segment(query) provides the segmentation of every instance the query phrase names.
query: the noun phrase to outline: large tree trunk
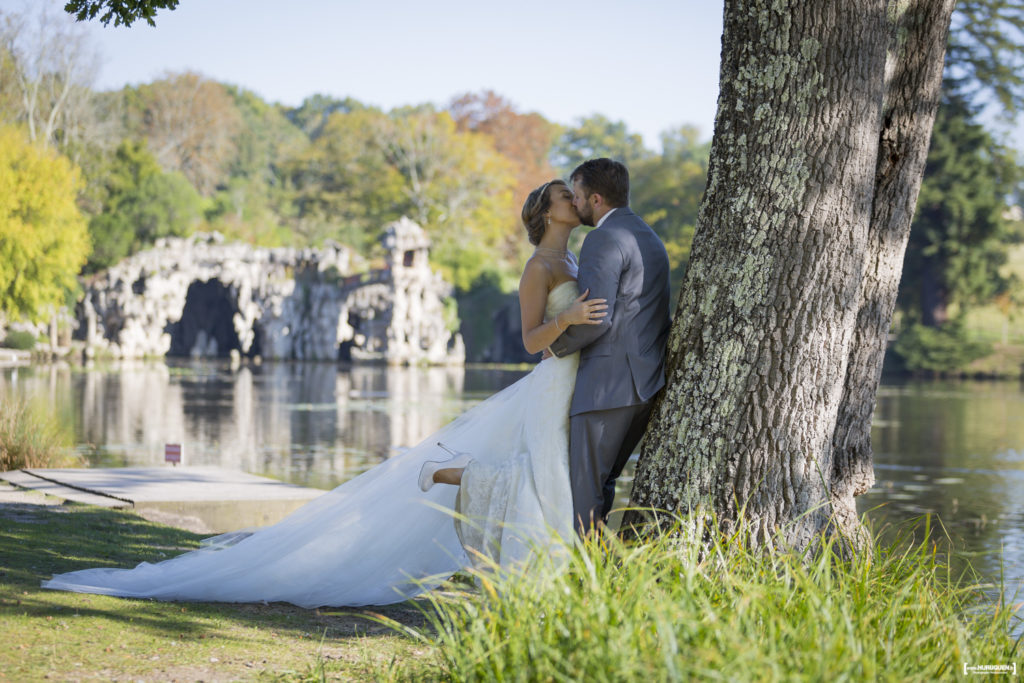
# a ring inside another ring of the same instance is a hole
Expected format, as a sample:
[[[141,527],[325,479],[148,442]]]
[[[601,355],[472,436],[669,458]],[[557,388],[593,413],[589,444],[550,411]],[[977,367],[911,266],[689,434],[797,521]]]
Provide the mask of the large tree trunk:
[[[849,476],[854,465],[839,463],[833,441],[840,414],[862,415],[861,380],[866,373],[877,386],[877,368],[857,352],[858,314],[879,296],[862,286],[866,269],[891,262],[876,257],[875,221],[890,221],[877,203],[913,184],[907,226],[921,175],[879,191],[881,132],[890,126],[882,115],[890,21],[886,0],[828,0],[814,3],[764,0],[726,0],[720,94],[707,190],[669,344],[667,387],[655,407],[634,484],[632,505],[682,513],[712,510],[726,531],[744,517],[759,540],[803,547],[830,523],[836,482],[849,491],[838,498],[845,502],[865,481],[861,459],[856,461],[861,475]],[[867,397],[869,421],[874,388]],[[865,323],[863,334],[875,338]],[[625,523],[641,521],[635,513]]]
[[[886,70],[886,94],[874,186],[874,199],[857,322],[847,372],[843,397],[832,442],[831,506],[839,527],[859,546],[867,537],[860,532],[854,498],[868,490],[874,482],[870,429],[873,410],[899,285],[904,254],[925,165],[932,128],[940,100],[944,55],[955,0],[903,0],[890,4],[890,47]]]

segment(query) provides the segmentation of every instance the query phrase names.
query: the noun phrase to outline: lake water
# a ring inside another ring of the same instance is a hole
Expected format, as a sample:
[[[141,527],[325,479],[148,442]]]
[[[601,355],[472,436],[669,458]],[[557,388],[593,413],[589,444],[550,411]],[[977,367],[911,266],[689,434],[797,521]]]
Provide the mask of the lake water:
[[[56,414],[89,464],[100,467],[162,464],[165,443],[184,443],[184,462],[233,468],[327,490],[419,441],[463,411],[522,376],[523,372],[490,369],[361,367],[345,370],[330,364],[270,363],[233,369],[225,364],[208,362],[175,364],[151,363],[89,369],[55,366],[0,369],[0,396],[28,396]],[[996,582],[1004,576],[1008,598],[1024,599],[1024,386],[1015,382],[885,382],[879,391],[873,434],[877,484],[859,500],[860,508],[883,534],[892,536],[929,512],[941,521],[957,557],[968,558],[985,579]],[[625,498],[630,480],[621,482]]]

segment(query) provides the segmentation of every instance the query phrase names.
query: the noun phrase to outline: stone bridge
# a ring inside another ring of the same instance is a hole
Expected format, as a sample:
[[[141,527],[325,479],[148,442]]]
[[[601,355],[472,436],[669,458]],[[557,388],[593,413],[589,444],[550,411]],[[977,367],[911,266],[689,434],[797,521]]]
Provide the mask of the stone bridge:
[[[352,250],[334,243],[319,249],[258,248],[238,243],[225,243],[220,233],[200,233],[187,238],[167,238],[85,282],[85,296],[76,309],[77,339],[85,342],[87,356],[130,358],[169,356],[384,362],[390,364],[460,364],[466,354],[456,324],[450,286],[428,267],[429,242],[421,227],[405,218],[386,226],[382,236],[387,262],[384,268],[352,275]]]

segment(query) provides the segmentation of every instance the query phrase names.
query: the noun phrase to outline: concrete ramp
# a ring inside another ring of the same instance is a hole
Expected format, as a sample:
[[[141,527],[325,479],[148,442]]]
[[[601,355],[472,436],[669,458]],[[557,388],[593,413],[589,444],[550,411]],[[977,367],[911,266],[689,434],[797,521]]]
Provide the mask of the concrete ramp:
[[[31,489],[69,501],[114,508],[131,508],[147,519],[204,533],[220,533],[237,529],[272,524],[325,491],[289,484],[242,472],[207,466],[94,468],[30,469],[0,473],[0,478],[19,487]]]

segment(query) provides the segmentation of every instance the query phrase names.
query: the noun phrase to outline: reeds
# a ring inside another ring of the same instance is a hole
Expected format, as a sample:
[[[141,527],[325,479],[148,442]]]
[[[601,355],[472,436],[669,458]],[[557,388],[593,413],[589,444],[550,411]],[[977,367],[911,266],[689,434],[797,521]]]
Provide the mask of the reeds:
[[[42,467],[58,467],[76,464],[78,460],[71,450],[71,439],[52,413],[26,400],[3,396],[0,400],[0,471],[8,471],[21,468]]]
[[[1020,659],[1020,645],[1009,636],[1014,610],[986,596],[994,587],[979,585],[975,576],[955,576],[931,538],[919,544],[899,542],[844,560],[836,543],[826,537],[812,554],[753,548],[742,531],[729,537],[710,531],[711,525],[690,520],[688,525],[647,541],[626,543],[607,533],[565,550],[565,562],[555,571],[546,557],[522,571],[501,573],[497,567],[471,572],[480,590],[459,589],[456,583],[431,595],[426,613],[430,630],[402,630],[435,645],[441,676],[452,680],[543,681],[661,681],[665,680],[788,681],[936,680],[953,676],[967,664],[1001,664]]]

